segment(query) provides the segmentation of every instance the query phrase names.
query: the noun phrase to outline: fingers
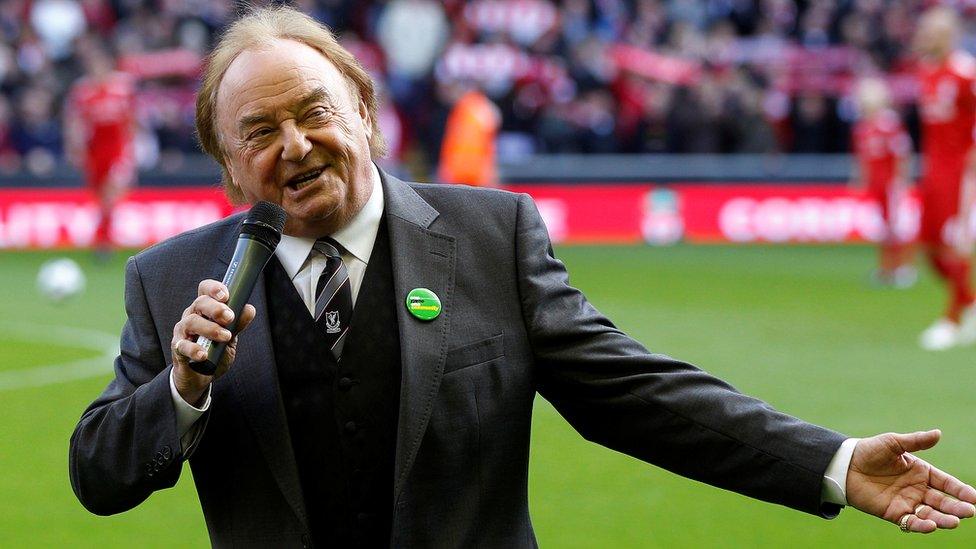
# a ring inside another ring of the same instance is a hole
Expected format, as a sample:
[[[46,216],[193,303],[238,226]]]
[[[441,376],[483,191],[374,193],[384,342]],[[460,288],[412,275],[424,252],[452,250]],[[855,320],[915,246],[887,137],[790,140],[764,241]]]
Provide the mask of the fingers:
[[[923,497],[923,502],[937,510],[960,518],[969,518],[976,515],[976,508],[973,504],[955,499],[937,490],[928,489]]]
[[[232,322],[234,318],[234,312],[225,304],[229,297],[229,293],[226,286],[221,282],[211,279],[207,279],[200,282],[198,286],[198,296],[194,301],[189,308],[192,312],[196,312],[225,326]]]
[[[976,503],[976,488],[960,481],[956,478],[934,467],[930,467],[929,480],[929,486],[946,493],[963,502],[967,502],[966,508],[972,512],[963,518],[976,515],[976,507],[972,506]]]
[[[230,325],[234,319],[234,314],[230,307],[208,295],[201,295],[195,299],[188,310],[192,313],[196,313],[205,317],[224,326]]]
[[[235,333],[225,349],[221,362],[220,367],[229,366],[234,360],[236,356],[236,348],[239,334],[244,331],[256,316],[256,310],[251,304],[246,304],[241,313],[241,317],[236,327]]]
[[[256,316],[256,311],[255,307],[247,303],[241,313],[240,318],[236,326],[236,331],[238,334],[247,328],[247,327]]]
[[[174,362],[186,365],[184,358],[192,360],[202,360],[206,358],[202,348],[196,341],[201,336],[216,342],[229,342],[233,336],[227,328],[234,321],[234,312],[224,303],[229,296],[226,286],[220,282],[208,279],[200,282],[198,286],[198,296],[184,311],[181,319],[174,327],[173,346]]]
[[[929,449],[933,447],[939,440],[941,436],[941,431],[937,429],[927,431],[922,431],[905,434],[893,434],[894,439],[901,447],[904,452],[915,452]]]
[[[240,311],[239,318],[235,318],[234,312],[226,305],[230,295],[225,285],[215,280],[203,280],[198,287],[198,296],[184,311],[181,320],[174,326],[173,349],[173,359],[175,371],[181,376],[190,378],[189,384],[195,386],[191,389],[198,389],[198,376],[208,383],[214,377],[218,377],[229,368],[236,355],[237,334],[246,329],[256,316],[255,308],[248,304]],[[190,371],[188,361],[201,361],[206,359],[207,355],[202,346],[197,342],[199,337],[206,338],[214,342],[227,343],[216,372],[214,376],[202,376]]]
[[[908,532],[922,533],[926,534],[935,531],[938,527],[935,521],[924,519],[913,514],[908,514],[906,526]]]
[[[217,342],[229,342],[232,336],[231,332],[215,322],[197,313],[191,313],[181,320],[185,337],[194,336],[202,336]]]
[[[976,487],[963,483],[953,477],[949,477],[963,486],[953,490],[952,494],[957,498],[971,504],[976,504]],[[974,510],[974,516],[976,516],[976,510]]]
[[[960,517],[943,513],[928,505],[919,505],[916,509],[914,515],[919,518],[925,520],[930,520],[934,522],[938,528],[945,529],[951,529],[956,528],[960,522]]]
[[[188,358],[197,361],[201,361],[206,358],[206,354],[200,345],[188,339],[182,338],[184,339],[178,339],[174,346],[174,354],[179,356]]]
[[[218,281],[211,279],[207,279],[200,282],[198,286],[198,296],[208,295],[219,301],[224,302],[228,299],[229,295],[228,291],[225,285]]]

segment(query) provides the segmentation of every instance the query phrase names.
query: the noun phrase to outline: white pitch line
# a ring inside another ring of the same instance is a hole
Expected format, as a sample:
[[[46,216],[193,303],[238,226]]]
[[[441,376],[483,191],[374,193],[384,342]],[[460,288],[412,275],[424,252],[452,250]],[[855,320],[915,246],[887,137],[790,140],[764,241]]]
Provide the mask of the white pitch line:
[[[34,367],[28,369],[0,372],[0,392],[18,389],[39,387],[68,382],[100,376],[112,371],[112,361],[115,355],[105,355],[87,359],[53,365]]]
[[[110,334],[94,330],[64,326],[17,323],[0,323],[0,333],[25,341],[52,344],[62,344],[102,352],[99,356],[56,364],[4,371],[0,371],[0,391],[38,387],[96,377],[111,372],[113,361],[118,353],[118,338]]]
[[[41,343],[60,343],[92,350],[101,351],[109,347],[118,345],[118,336],[104,332],[85,328],[57,325],[49,325],[19,322],[18,323],[0,322],[0,333],[15,335],[19,340]]]

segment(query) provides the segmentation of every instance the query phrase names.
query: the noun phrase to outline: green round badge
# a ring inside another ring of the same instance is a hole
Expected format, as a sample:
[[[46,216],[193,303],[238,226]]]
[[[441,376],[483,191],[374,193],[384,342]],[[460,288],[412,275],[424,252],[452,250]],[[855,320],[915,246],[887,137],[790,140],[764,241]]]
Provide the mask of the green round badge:
[[[415,288],[408,293],[406,300],[406,306],[409,312],[418,319],[428,321],[435,319],[441,313],[441,302],[434,292],[425,288]]]

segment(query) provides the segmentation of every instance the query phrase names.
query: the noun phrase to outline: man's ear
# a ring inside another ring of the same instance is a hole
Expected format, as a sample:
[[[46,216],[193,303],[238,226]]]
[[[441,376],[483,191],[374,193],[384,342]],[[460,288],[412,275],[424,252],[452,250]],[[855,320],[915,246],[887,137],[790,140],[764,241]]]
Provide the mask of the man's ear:
[[[225,184],[229,187],[233,187],[239,191],[239,187],[235,184],[235,178],[230,164],[227,160],[225,155],[221,164],[223,169],[225,180]]]
[[[373,126],[374,122],[371,117],[366,103],[361,98],[359,101],[359,114],[363,122],[367,138],[367,140],[371,139],[373,134]]]
[[[236,184],[234,176],[229,163],[227,163],[225,157],[222,169],[222,177],[225,194],[231,203],[239,205],[246,202],[245,196],[239,186]]]

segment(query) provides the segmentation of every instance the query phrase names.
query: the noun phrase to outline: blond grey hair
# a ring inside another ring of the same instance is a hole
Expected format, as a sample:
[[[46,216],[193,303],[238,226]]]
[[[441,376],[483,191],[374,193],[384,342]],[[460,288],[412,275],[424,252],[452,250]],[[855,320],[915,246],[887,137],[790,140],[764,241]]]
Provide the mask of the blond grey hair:
[[[302,43],[318,51],[337,68],[344,77],[354,99],[364,103],[373,126],[369,142],[370,152],[375,157],[383,157],[386,153],[386,144],[377,125],[378,101],[373,83],[369,75],[354,56],[340,45],[330,29],[307,15],[289,7],[279,6],[254,8],[228,27],[207,59],[201,85],[197,95],[195,118],[197,135],[202,149],[219,163],[222,169],[222,181],[226,195],[233,202],[239,204],[245,202],[243,195],[231,179],[225,163],[225,154],[216,125],[216,106],[218,89],[225,73],[237,56],[244,51],[270,45],[274,40],[287,39]]]

